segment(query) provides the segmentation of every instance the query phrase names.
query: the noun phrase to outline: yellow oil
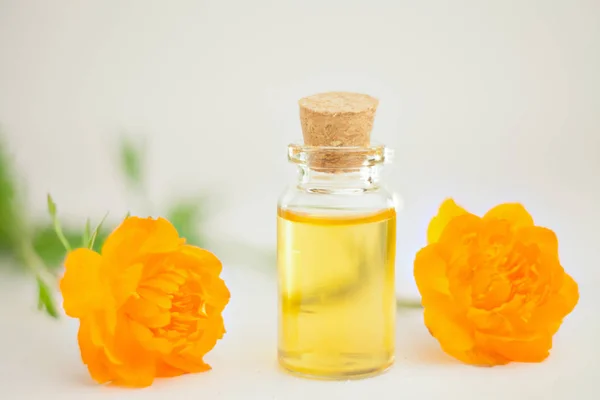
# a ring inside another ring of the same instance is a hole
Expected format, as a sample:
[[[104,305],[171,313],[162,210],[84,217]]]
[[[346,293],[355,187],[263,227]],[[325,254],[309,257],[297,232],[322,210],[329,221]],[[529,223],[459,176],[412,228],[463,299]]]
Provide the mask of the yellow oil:
[[[395,257],[396,214],[393,209],[365,215],[330,216],[299,213],[279,209],[278,214],[279,335],[278,361],[282,367],[295,374],[324,379],[348,379],[370,376],[386,370],[394,361],[395,315],[394,261]]]

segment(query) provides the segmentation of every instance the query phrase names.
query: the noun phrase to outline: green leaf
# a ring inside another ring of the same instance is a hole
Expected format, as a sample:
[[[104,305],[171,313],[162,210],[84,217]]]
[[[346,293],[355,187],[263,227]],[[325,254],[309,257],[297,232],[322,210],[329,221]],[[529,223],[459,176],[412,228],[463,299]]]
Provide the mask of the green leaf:
[[[15,173],[9,153],[2,138],[0,138],[0,248],[9,253],[16,260],[21,267],[32,272],[36,278],[38,289],[38,307],[46,311],[51,316],[57,319],[59,315],[52,296],[50,288],[42,277],[47,275],[51,276],[43,262],[33,248],[31,228],[26,218],[28,214],[24,207],[25,203],[20,197],[18,182],[18,177]],[[48,195],[48,205],[51,215],[56,215],[56,207],[51,197]]]
[[[0,132],[0,251],[6,253],[11,256],[16,256],[16,249],[22,238],[26,233],[24,221],[25,212],[22,207],[24,203],[19,199],[18,180],[13,161],[3,136]]]
[[[60,240],[64,247],[67,252],[71,251],[71,247],[63,232],[61,227],[60,222],[57,216],[57,207],[50,194],[47,195],[48,210],[53,222],[54,229],[57,236]]]
[[[172,206],[166,215],[167,219],[175,226],[180,236],[186,238],[188,243],[197,246],[201,246],[202,242],[199,227],[202,217],[202,208],[204,201],[201,197],[196,199],[182,200]]]
[[[58,318],[59,314],[57,309],[55,305],[51,290],[45,282],[38,276],[36,277],[38,289],[38,309],[46,311],[47,314],[54,318]]]
[[[94,230],[87,246],[88,248],[92,249],[94,248],[94,244],[98,235],[99,232],[104,222],[108,215],[108,211]]]
[[[36,226],[33,232],[33,237],[32,239],[34,251],[38,254],[46,266],[50,268],[55,268],[61,266],[65,256],[65,249],[57,235],[52,224]],[[80,242],[85,232],[81,230],[72,229],[67,226],[64,229],[64,234],[67,240],[71,243]],[[106,238],[111,233],[105,229],[100,229],[97,233],[93,248],[94,251],[100,252],[102,246]],[[82,246],[88,248],[91,237],[91,231],[88,240]]]
[[[52,198],[50,194],[47,194],[47,203],[48,211],[50,215],[53,219],[56,217],[56,205]]]
[[[86,219],[86,222],[83,234],[82,235],[82,247],[87,247],[89,243],[91,235],[90,218]]]
[[[48,224],[35,227],[33,234],[32,243],[34,250],[42,260],[46,266],[53,268],[61,265],[65,256],[65,249],[61,241],[56,234],[53,224]],[[72,230],[67,228],[63,233],[68,241],[73,243],[81,241],[83,233],[77,230]],[[87,243],[86,241],[85,247],[87,247]]]
[[[123,138],[121,142],[120,151],[120,160],[122,171],[131,184],[139,187],[143,181],[143,175],[142,171],[143,167],[143,152],[131,139]]]

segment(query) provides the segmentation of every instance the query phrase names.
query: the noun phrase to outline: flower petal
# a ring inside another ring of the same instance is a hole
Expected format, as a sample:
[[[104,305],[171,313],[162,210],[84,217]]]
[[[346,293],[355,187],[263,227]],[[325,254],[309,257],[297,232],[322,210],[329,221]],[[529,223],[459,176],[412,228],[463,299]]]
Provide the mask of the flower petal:
[[[141,287],[151,290],[156,290],[161,291],[165,293],[170,294],[176,293],[179,289],[180,285],[176,283],[171,280],[165,279],[159,274],[153,278],[145,280],[141,283]]]
[[[134,320],[150,328],[158,328],[163,327],[169,324],[171,320],[171,315],[170,311],[162,308],[156,304],[144,298],[135,298],[131,297],[124,305],[124,311]]]
[[[172,366],[168,364],[163,361],[159,361],[157,364],[157,377],[173,377],[182,375],[187,373],[187,372],[181,369]]]
[[[482,222],[481,218],[475,215],[466,213],[455,217],[448,222],[439,238],[438,242],[443,244],[444,248],[439,250],[443,253],[445,249],[447,254],[465,252],[467,247],[476,236],[482,226]]]
[[[199,339],[193,343],[182,353],[190,359],[196,360],[197,362],[201,362],[205,354],[214,348],[218,340],[222,338],[225,331],[223,321],[221,315],[216,315],[209,320]]]
[[[496,333],[505,334],[509,333],[512,327],[506,317],[499,312],[480,309],[473,307],[468,309],[467,317],[477,331],[484,333]]]
[[[574,308],[577,304],[579,299],[579,290],[578,285],[571,276],[566,273],[564,273],[563,283],[560,290],[559,290],[558,294],[563,301],[563,305],[560,309],[561,313],[565,316],[572,312]]]
[[[104,306],[104,302],[109,293],[108,288],[103,282],[104,280],[101,274],[102,257],[97,253],[88,249],[81,248],[70,252],[65,261],[65,273],[60,283],[60,288],[63,298],[63,307],[67,315],[76,318],[81,318]]]
[[[155,304],[161,308],[169,310],[172,305],[172,296],[165,293],[160,290],[145,288],[141,287],[136,290],[140,296],[150,302]]]
[[[429,244],[437,242],[439,239],[446,226],[454,217],[469,213],[464,209],[456,204],[453,199],[448,199],[443,202],[438,211],[438,213],[431,221],[428,227],[427,234],[427,241]]]
[[[487,347],[481,345],[480,341],[476,340],[476,333],[463,315],[451,306],[452,301],[448,298],[434,307],[425,308],[424,316],[426,325],[431,333],[438,341],[444,352],[462,362],[471,365],[490,366],[506,364],[508,360],[502,356],[493,352]]]
[[[109,369],[109,364],[102,347],[97,346],[93,343],[90,323],[85,319],[81,319],[78,334],[78,341],[81,357],[83,362],[87,367],[91,377],[98,383],[102,384],[110,381],[114,378]]]
[[[452,301],[449,297],[439,296],[435,303],[425,307],[424,314],[424,322],[432,336],[436,338],[445,352],[461,361],[468,363],[472,363],[468,354],[475,346],[474,339],[470,331],[468,322],[456,312],[452,305]]]
[[[490,348],[508,360],[516,362],[540,362],[546,359],[552,346],[552,336],[548,334],[534,337],[528,340],[520,340],[510,337],[496,337],[492,335],[486,335],[481,338],[484,342],[486,347]]]
[[[115,298],[117,308],[123,305],[125,301],[135,294],[141,278],[144,264],[138,263],[124,268],[117,274],[114,275],[112,281],[112,291]]]
[[[189,245],[184,245],[181,250],[181,255],[185,256],[184,266],[197,273],[213,273],[211,274],[219,275],[222,269],[222,263],[213,253],[195,246]]]
[[[574,308],[578,302],[579,298],[579,292],[577,283],[567,274],[563,272],[560,289],[556,292],[550,294],[544,303],[540,304],[533,312],[530,325],[535,326],[552,334],[557,332],[563,320]]]
[[[472,291],[473,267],[471,262],[473,247],[477,240],[482,223],[481,218],[472,214],[465,214],[456,217],[448,223],[438,243],[438,254],[446,261],[446,274],[449,284],[449,289],[454,301],[466,308],[470,306],[472,302]]]
[[[147,327],[131,319],[130,324],[131,331],[136,340],[148,351],[156,351],[160,353],[167,354],[172,351],[173,346],[167,339],[155,336],[151,330]]]
[[[482,218],[486,220],[491,219],[496,219],[507,220],[512,223],[513,227],[517,229],[535,225],[532,217],[522,205],[518,203],[505,203],[497,206],[488,211]]]
[[[156,359],[154,352],[146,350],[136,339],[128,318],[122,316],[118,319],[114,342],[114,351],[122,362],[120,365],[113,366],[115,376],[114,383],[122,386],[137,387],[145,387],[151,385],[154,379],[156,371]]]
[[[441,258],[437,252],[437,244],[431,244],[420,250],[417,254],[414,263],[414,275],[416,283],[425,305],[431,294],[435,293],[445,295],[449,295],[449,285],[446,273],[446,262]]]
[[[556,234],[551,230],[547,228],[535,226],[527,226],[517,231],[517,240],[518,240],[525,244],[534,244],[539,247],[542,252],[550,256],[555,257],[558,261],[558,240]]]
[[[201,282],[203,298],[206,303],[211,305],[221,312],[228,303],[230,298],[230,293],[224,282],[219,276],[222,269],[221,261],[212,253],[203,249],[189,245],[184,245],[180,251],[173,254],[171,257],[173,264],[177,265],[176,271],[185,275],[187,269],[190,280]]]
[[[211,369],[210,365],[204,363],[202,359],[198,360],[198,359],[191,358],[181,354],[170,354],[163,358],[164,363],[174,368],[190,373],[204,372]]]
[[[112,342],[116,326],[116,314],[113,309],[98,311],[87,317],[85,319],[89,332],[90,338],[93,344],[98,347],[104,349],[105,354],[109,362],[117,364],[121,361],[114,355],[108,345]]]
[[[230,292],[227,287],[224,281],[219,277],[210,277],[210,285],[205,295],[205,302],[209,304],[215,308],[219,313],[223,310],[228,303],[230,299]]]
[[[114,231],[109,235],[104,244],[102,250],[102,255],[108,259],[116,267],[126,267],[135,263],[136,260],[145,255],[167,253],[175,250],[182,244],[177,231],[171,223],[163,218],[154,219],[148,218],[129,217]]]

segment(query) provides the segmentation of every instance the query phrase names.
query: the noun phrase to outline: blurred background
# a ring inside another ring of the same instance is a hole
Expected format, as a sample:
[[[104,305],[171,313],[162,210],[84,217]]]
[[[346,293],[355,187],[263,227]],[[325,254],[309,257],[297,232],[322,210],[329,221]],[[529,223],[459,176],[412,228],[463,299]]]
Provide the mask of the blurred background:
[[[50,222],[46,212],[46,193],[53,193],[65,229],[77,233],[89,216],[95,224],[109,211],[105,228],[112,229],[125,214],[177,216],[179,225],[227,262],[250,268],[274,269],[276,201],[281,190],[294,179],[294,167],[286,161],[286,144],[301,140],[297,99],[314,93],[335,90],[365,92],[381,99],[372,139],[396,150],[395,162],[388,169],[387,184],[399,197],[397,285],[400,296],[418,296],[411,273],[414,255],[425,242],[426,226],[443,199],[450,196],[473,212],[482,213],[495,204],[507,201],[521,201],[532,213],[537,223],[553,228],[560,238],[562,262],[584,290],[599,285],[597,231],[600,219],[600,4],[597,0],[415,1],[392,0],[216,1],[154,1],[0,0],[0,129],[6,156],[24,193],[19,205],[39,237]],[[43,252],[44,238],[37,245]]]

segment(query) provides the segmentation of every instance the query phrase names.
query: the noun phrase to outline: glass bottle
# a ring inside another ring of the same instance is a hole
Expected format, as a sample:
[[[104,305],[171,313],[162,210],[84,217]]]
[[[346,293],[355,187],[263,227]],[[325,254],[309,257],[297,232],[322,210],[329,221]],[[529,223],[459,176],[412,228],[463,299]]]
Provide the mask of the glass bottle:
[[[278,358],[281,366],[293,374],[322,379],[347,379],[367,377],[385,371],[393,364],[395,348],[395,276],[396,216],[392,194],[381,185],[380,172],[383,164],[389,161],[391,152],[383,146],[360,146],[348,147],[310,146],[293,144],[288,147],[288,159],[298,167],[298,179],[281,196],[278,203],[277,248],[279,309]]]

